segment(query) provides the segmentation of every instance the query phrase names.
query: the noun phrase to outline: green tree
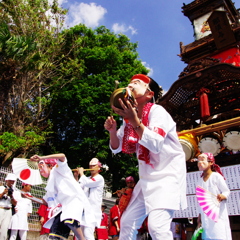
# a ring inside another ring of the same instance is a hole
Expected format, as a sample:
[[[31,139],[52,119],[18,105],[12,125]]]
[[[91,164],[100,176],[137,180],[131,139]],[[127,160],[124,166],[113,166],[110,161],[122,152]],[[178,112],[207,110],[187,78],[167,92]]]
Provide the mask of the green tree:
[[[125,35],[121,34],[116,35],[102,26],[94,30],[90,29],[83,25],[78,25],[65,31],[66,41],[66,52],[69,52],[73,45],[76,46],[69,56],[69,60],[65,63],[65,73],[61,72],[70,79],[74,79],[71,84],[67,85],[59,92],[55,101],[56,105],[51,115],[51,120],[53,124],[53,129],[55,134],[53,139],[49,139],[49,145],[54,146],[57,151],[63,151],[68,156],[70,165],[74,168],[78,165],[88,168],[88,163],[91,158],[98,157],[100,161],[108,165],[110,170],[111,176],[107,176],[114,179],[114,184],[119,185],[120,179],[128,174],[136,175],[136,167],[137,163],[135,157],[122,154],[115,156],[112,155],[109,149],[109,137],[103,126],[105,120],[111,113],[109,99],[115,87],[115,80],[119,80],[119,87],[123,87],[127,85],[131,76],[137,73],[147,73],[147,69],[142,64],[138,58],[137,47],[137,43],[131,43]]]
[[[116,35],[103,26],[93,30],[81,24],[69,29],[62,30],[66,11],[58,7],[56,0],[50,6],[47,0],[1,0],[0,5],[0,72],[0,157],[2,164],[15,157],[27,157],[33,153],[46,154],[57,152],[64,152],[68,157],[70,166],[75,167],[79,165],[88,168],[88,162],[93,157],[98,157],[101,162],[109,166],[109,172],[102,172],[108,180],[113,182],[113,189],[117,189],[121,183],[121,178],[131,174],[137,176],[136,157],[123,154],[112,155],[108,145],[109,137],[103,126],[106,117],[111,114],[109,99],[115,87],[115,79],[120,82],[119,88],[127,85],[130,77],[134,74],[148,72],[139,59],[137,51],[137,43],[133,43],[123,34]]]
[[[51,125],[48,119],[49,114],[54,92],[54,87],[56,79],[62,85],[61,79],[56,77],[56,69],[59,65],[59,53],[64,42],[64,39],[60,33],[66,11],[62,9],[58,8],[56,0],[50,6],[47,0],[2,0],[0,3],[0,103],[0,134],[3,135],[0,141],[2,145],[0,153],[0,157],[2,164],[11,157],[27,155],[32,149],[36,150],[36,146],[41,145],[51,131]],[[5,146],[7,141],[4,137],[4,133],[12,133],[15,137],[15,144],[10,144],[11,147]],[[29,135],[34,136],[34,141],[28,141]]]

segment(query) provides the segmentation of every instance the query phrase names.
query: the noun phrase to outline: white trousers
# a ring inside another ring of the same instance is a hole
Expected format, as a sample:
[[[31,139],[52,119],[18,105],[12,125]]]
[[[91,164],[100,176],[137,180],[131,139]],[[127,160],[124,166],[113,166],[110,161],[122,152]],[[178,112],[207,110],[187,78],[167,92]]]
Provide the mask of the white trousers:
[[[15,230],[11,230],[11,235],[9,240],[14,240],[18,237],[17,236],[18,231],[19,231],[19,235],[21,240],[26,240],[27,236],[27,230]]]
[[[12,215],[12,211],[11,209],[7,210],[3,209],[0,208],[0,238],[1,240],[5,240],[7,239],[7,235],[8,229],[11,219]]]
[[[95,228],[95,224],[91,224],[93,225],[90,227],[81,226],[81,228],[83,232],[83,234],[86,240],[95,240],[94,234]]]
[[[119,240],[136,240],[137,235],[137,231],[141,226],[144,220],[147,216],[146,213],[144,199],[141,190],[139,194],[136,198],[127,208],[123,214],[121,218],[120,229],[120,236]],[[172,231],[171,233],[170,227],[174,212],[174,210],[164,209],[155,209],[150,212],[148,216],[148,226],[149,232],[153,240],[172,240],[173,238]]]

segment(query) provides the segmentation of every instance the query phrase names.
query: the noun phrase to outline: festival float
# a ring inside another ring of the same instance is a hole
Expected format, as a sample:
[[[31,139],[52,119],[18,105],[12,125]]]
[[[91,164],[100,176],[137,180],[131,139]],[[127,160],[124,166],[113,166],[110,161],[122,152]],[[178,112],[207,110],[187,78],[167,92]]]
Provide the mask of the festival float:
[[[182,11],[185,16],[189,19],[193,27],[195,40],[192,43],[185,45],[181,42],[179,58],[187,65],[180,74],[178,80],[174,82],[169,90],[162,98],[159,103],[170,113],[176,123],[180,142],[185,153],[187,166],[187,190],[188,208],[183,211],[177,211],[175,215],[175,219],[191,218],[197,218],[196,182],[200,176],[196,162],[193,159],[197,157],[201,152],[211,152],[215,157],[216,163],[221,166],[231,193],[228,203],[228,210],[230,218],[233,239],[240,239],[240,180],[240,79],[240,13],[231,0],[196,0],[188,4],[183,4]]]

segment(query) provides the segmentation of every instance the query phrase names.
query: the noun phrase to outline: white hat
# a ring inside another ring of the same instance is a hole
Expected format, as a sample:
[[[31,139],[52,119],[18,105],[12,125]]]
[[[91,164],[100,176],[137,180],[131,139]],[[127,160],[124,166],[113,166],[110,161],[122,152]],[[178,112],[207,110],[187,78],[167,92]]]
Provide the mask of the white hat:
[[[99,161],[97,158],[92,158],[90,162],[89,161],[89,165],[96,165],[100,162]]]
[[[11,180],[16,181],[16,175],[12,173],[10,173],[6,176],[5,180]]]

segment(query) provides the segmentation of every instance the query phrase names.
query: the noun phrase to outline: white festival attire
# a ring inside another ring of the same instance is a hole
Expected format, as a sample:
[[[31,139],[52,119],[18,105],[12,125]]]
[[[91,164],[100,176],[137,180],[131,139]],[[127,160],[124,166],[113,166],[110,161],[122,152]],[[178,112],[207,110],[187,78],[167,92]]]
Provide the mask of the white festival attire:
[[[14,240],[17,238],[17,234],[19,230],[19,233],[21,240],[26,240],[27,236],[27,231],[29,230],[28,225],[28,213],[32,213],[32,201],[29,199],[19,196],[19,198],[15,200],[17,200],[17,204],[15,207],[16,212],[12,217],[9,227],[10,230],[11,228],[11,235],[9,240]]]
[[[97,176],[91,177],[87,177],[84,175],[81,176],[79,180],[80,185],[83,189],[90,203],[91,207],[94,212],[96,220],[96,223],[89,227],[82,227],[84,235],[84,237],[88,240],[94,240],[94,233],[95,227],[100,227],[101,224],[102,212],[101,208],[102,204],[103,193],[104,183],[104,178],[99,174],[95,175]]]
[[[220,207],[219,218],[217,222],[215,222],[209,218],[207,216],[203,211],[201,207],[199,205],[199,213],[201,214],[201,218],[202,226],[204,230],[202,234],[202,239],[206,240],[210,239],[225,240],[230,240],[232,239],[227,207],[227,200],[224,200],[220,202]],[[221,194],[228,198],[230,194],[230,191],[222,175],[216,172],[212,172],[212,173],[206,182],[201,178],[198,182],[197,186],[200,186],[205,189],[209,191],[215,195]]]
[[[62,208],[62,212],[61,215],[60,220],[63,221],[67,219],[73,219],[81,223],[79,225],[87,226],[91,225],[96,222],[95,217],[90,204],[85,194],[82,189],[78,183],[74,178],[72,172],[67,163],[67,158],[62,162],[57,159],[57,164],[52,168],[45,190],[47,191],[45,196],[43,198],[48,204],[51,208],[55,203],[61,204]]]
[[[0,200],[0,238],[1,240],[5,240],[7,239],[7,235],[9,224],[11,220],[12,216],[12,205],[10,197],[6,195],[4,195],[5,197],[1,199]],[[16,189],[14,186],[12,187],[14,191],[13,194],[14,199],[19,198],[17,197],[21,194],[19,192],[15,191]],[[5,190],[5,186],[0,186],[0,193],[1,193]]]
[[[154,104],[148,103],[150,107],[149,113],[147,119],[147,123],[142,120],[145,127],[141,138],[136,144],[136,153],[138,158],[139,174],[139,180],[133,191],[132,197],[128,206],[121,218],[120,240],[129,240],[136,239],[137,232],[146,216],[149,215],[148,220],[149,231],[153,240],[163,239],[165,240],[172,239],[172,234],[170,230],[170,224],[175,210],[184,209],[187,207],[186,194],[186,166],[185,155],[179,142],[176,130],[176,125],[172,118],[162,106]],[[127,122],[123,121],[123,125],[118,129],[117,134],[120,141],[119,147],[115,150],[111,149],[114,154],[122,151],[124,135],[124,130]],[[143,153],[142,146],[149,150],[148,157],[148,162],[143,159],[139,159]],[[144,108],[143,115],[144,117]]]

